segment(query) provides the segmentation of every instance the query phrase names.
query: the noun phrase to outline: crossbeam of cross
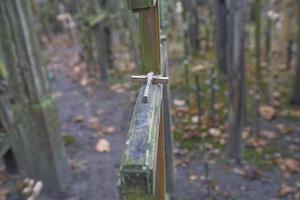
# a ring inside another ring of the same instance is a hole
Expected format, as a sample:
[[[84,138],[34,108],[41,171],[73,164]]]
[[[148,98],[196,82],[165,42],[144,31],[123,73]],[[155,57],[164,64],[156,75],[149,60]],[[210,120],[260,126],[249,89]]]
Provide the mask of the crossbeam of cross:
[[[169,77],[165,77],[154,75],[154,73],[152,72],[150,72],[146,75],[135,75],[131,76],[132,80],[139,83],[146,84],[143,96],[143,98],[142,102],[144,103],[148,103],[149,95],[149,89],[151,84],[168,84],[169,82]]]

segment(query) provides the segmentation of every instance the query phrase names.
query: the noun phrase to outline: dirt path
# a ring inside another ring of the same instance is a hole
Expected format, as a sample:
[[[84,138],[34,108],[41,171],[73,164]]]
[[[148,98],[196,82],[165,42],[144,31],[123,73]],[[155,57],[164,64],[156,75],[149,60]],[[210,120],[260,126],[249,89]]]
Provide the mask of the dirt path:
[[[70,65],[76,61],[78,49],[72,47],[68,47],[68,45],[53,44],[46,50],[49,58],[49,68],[52,75],[52,86],[54,95],[57,100],[60,118],[62,125],[62,133],[76,137],[76,142],[68,146],[67,150],[71,161],[72,173],[72,178],[70,186],[66,196],[67,199],[78,200],[118,200],[117,179],[119,165],[129,125],[132,109],[132,105],[130,104],[128,92],[118,94],[109,90],[105,85],[95,86],[80,86],[78,82],[74,82],[67,75],[70,69]],[[88,119],[97,117],[101,128],[112,127],[116,129],[111,133],[106,135],[98,132],[88,127],[87,124]],[[111,149],[109,153],[98,153],[95,149],[96,144],[100,139],[105,139],[109,141]],[[80,122],[75,122],[75,118],[80,118]]]

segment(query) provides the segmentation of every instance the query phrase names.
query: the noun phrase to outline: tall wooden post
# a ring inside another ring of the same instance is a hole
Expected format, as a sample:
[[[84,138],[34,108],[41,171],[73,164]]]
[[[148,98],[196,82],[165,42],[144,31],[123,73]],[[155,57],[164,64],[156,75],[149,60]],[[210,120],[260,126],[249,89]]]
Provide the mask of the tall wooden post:
[[[126,199],[138,199],[145,200],[152,199],[163,200],[172,198],[173,194],[173,187],[169,181],[173,179],[171,170],[167,174],[165,169],[172,170],[172,156],[167,154],[172,154],[171,125],[168,88],[160,85],[152,85],[151,80],[147,86],[142,86],[137,99],[135,109],[132,119],[127,141],[127,146],[124,153],[121,165],[120,174],[120,184],[121,198]],[[155,75],[165,75],[168,73],[167,64],[167,49],[165,37],[160,37],[160,0],[154,0],[139,1],[135,0],[127,0],[128,8],[139,14],[141,49],[142,64],[140,72],[144,74],[148,74],[149,78],[147,82],[152,79],[149,72],[154,72]],[[142,92],[147,92],[148,101],[141,105],[142,97]],[[168,185],[167,182],[166,178],[168,178]]]
[[[173,140],[172,127],[171,106],[171,102],[170,83],[163,86],[163,100],[162,105],[164,129],[165,159],[166,181],[166,191],[168,200],[175,200],[174,164],[173,151]],[[168,14],[167,10],[168,2],[165,0],[160,0],[160,10],[161,14],[160,23],[160,31],[162,35],[160,36],[161,42],[161,69],[163,77],[169,77],[169,73],[168,50],[168,37],[167,39],[168,31]]]
[[[13,123],[11,126],[16,127],[19,131],[11,133],[13,140],[10,140],[17,158],[19,164],[26,175],[37,180],[42,180],[48,190],[53,191],[64,190],[68,177],[68,162],[60,133],[60,125],[58,119],[57,111],[54,99],[52,98],[46,68],[42,61],[38,40],[33,25],[33,18],[31,10],[31,1],[17,0],[0,0],[0,23],[1,25],[0,34],[2,46],[4,50],[4,58],[9,74],[9,82],[12,92],[12,97],[14,101],[13,108]]]
[[[154,7],[149,8],[139,11],[140,23],[140,35],[141,43],[142,69],[142,73],[147,73],[151,71],[157,74],[162,74],[161,70],[160,33],[160,23],[159,16],[160,18],[159,7],[159,0],[156,0]],[[160,123],[161,123],[159,131],[158,150],[157,162],[156,189],[156,195],[157,199],[162,200],[166,199],[165,198],[166,189],[165,170],[164,141],[164,135],[163,118],[161,117]]]
[[[244,127],[245,115],[245,88],[245,78],[244,55],[244,26],[245,22],[244,20],[245,0],[230,0],[229,3],[228,30],[228,45],[227,49],[228,65],[227,63],[228,69],[229,100],[228,111],[229,135],[228,140],[227,151],[228,157],[237,160],[241,159],[242,147],[242,132]]]
[[[292,103],[300,105],[300,1],[298,0],[298,44],[297,61],[297,67],[295,79],[294,84],[292,100]]]
[[[260,118],[259,111],[260,99],[262,83],[261,82],[261,0],[255,0],[255,15],[256,21],[255,19],[256,34],[256,38],[255,36],[256,42],[256,71],[255,86],[254,103],[255,115],[254,128],[254,132],[255,136],[258,136],[260,131],[260,127],[259,118]]]
[[[195,53],[200,50],[199,31],[199,23],[197,11],[197,5],[196,1],[192,0],[182,0],[183,10],[184,25],[184,29],[185,33],[184,32],[185,37],[185,41],[186,39],[188,41],[188,45],[185,46],[187,52],[188,50],[190,54],[191,54]]]
[[[217,52],[218,66],[221,71],[225,74],[227,74],[227,47],[228,41],[227,43],[228,35],[227,37],[228,32],[227,25],[227,11],[228,13],[226,2],[225,0],[215,0],[215,23],[216,41],[217,49],[216,47]]]
[[[167,85],[163,85],[163,104],[162,102],[163,107],[162,109],[163,113],[164,133],[165,155],[165,159],[166,181],[166,190],[168,197],[169,200],[174,200],[175,198],[174,174],[173,151],[173,139],[172,128],[171,107],[170,86],[168,83]],[[168,54],[167,39],[164,35],[161,38],[161,46],[162,70],[163,76],[168,77],[169,77],[168,60]]]
[[[109,36],[106,30],[106,24],[104,21],[105,18],[107,21],[106,15],[108,14],[103,10],[101,8],[98,0],[92,0],[91,4],[94,15],[92,21],[95,21],[94,24],[90,24],[92,29],[92,33],[94,40],[95,44],[96,56],[97,63],[100,70],[100,79],[103,81],[109,80],[108,79],[109,55]]]

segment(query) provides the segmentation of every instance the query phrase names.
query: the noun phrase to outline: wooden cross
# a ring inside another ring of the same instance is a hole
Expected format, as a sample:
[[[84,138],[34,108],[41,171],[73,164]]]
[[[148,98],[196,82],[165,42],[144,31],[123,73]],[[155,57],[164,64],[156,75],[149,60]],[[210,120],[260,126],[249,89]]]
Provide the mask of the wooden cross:
[[[149,91],[151,83],[152,84],[168,84],[169,80],[169,77],[156,76],[153,72],[150,72],[146,75],[137,76],[135,75],[131,76],[132,80],[139,83],[146,84],[143,96],[143,98],[142,102],[144,103],[148,103],[149,95]]]

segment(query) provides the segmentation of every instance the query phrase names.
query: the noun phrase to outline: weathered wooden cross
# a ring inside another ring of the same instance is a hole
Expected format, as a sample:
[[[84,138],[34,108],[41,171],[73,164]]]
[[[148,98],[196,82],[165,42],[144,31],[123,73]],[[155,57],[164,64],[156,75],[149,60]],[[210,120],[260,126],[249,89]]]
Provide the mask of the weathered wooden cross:
[[[158,76],[154,76],[154,73],[152,72],[150,72],[146,75],[137,76],[135,75],[131,76],[132,80],[136,82],[143,83],[141,84],[146,84],[143,97],[143,103],[148,103],[149,95],[149,91],[151,83],[152,84],[168,84],[169,80],[169,78],[167,77]]]
[[[127,0],[128,8],[139,14],[139,22],[141,46],[141,56],[142,58],[141,73],[147,75],[132,76],[132,81],[144,84],[139,92],[132,117],[125,149],[120,168],[120,197],[124,200],[174,200],[172,143],[169,89],[168,84],[169,80],[168,76],[167,45],[166,37],[159,35],[163,32],[161,28],[160,7],[161,7],[160,0]]]

